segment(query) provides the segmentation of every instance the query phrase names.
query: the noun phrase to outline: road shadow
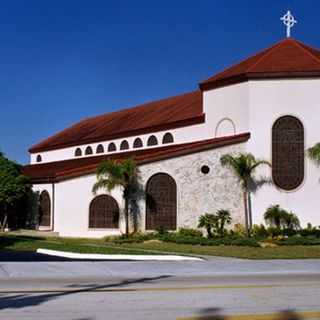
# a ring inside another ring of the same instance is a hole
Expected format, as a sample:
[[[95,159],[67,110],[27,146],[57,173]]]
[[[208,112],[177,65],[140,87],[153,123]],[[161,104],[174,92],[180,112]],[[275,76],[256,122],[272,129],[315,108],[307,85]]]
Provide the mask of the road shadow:
[[[44,303],[60,297],[76,294],[83,293],[100,290],[104,290],[118,288],[133,284],[147,283],[153,281],[165,279],[172,276],[166,275],[162,275],[164,276],[142,278],[130,280],[124,280],[120,282],[108,284],[100,285],[87,285],[84,289],[82,285],[80,289],[47,293],[41,294],[43,293],[37,294],[27,293],[4,295],[0,295],[0,310],[9,309],[19,309],[32,306],[37,306]],[[69,287],[75,287],[79,286],[75,284]]]

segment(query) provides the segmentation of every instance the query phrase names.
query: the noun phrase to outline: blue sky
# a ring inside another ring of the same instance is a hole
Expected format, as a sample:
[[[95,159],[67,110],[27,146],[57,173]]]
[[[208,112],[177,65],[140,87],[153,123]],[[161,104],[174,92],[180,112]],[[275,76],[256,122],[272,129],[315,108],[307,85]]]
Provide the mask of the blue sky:
[[[320,48],[319,25],[320,2],[296,0],[207,0],[195,1],[181,0],[141,1],[55,0],[9,0],[0,3],[0,141],[0,149],[9,157],[21,163],[27,163],[29,146],[83,118],[127,107],[196,89],[198,82],[285,37],[285,29],[279,19],[289,8],[299,22],[293,31],[293,37]]]

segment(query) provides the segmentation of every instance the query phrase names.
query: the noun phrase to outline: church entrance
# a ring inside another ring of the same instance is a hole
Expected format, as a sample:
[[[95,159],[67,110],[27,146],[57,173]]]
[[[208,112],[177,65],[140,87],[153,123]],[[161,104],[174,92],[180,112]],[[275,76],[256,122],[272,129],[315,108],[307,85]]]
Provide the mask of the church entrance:
[[[146,189],[146,230],[155,230],[159,229],[172,230],[176,230],[177,224],[177,189],[175,181],[170,175],[163,173],[159,173],[152,176],[148,181]]]
[[[42,227],[50,227],[51,225],[51,203],[49,193],[46,191],[42,191],[41,195],[40,193],[39,204],[39,208],[38,206],[39,214],[39,226]]]

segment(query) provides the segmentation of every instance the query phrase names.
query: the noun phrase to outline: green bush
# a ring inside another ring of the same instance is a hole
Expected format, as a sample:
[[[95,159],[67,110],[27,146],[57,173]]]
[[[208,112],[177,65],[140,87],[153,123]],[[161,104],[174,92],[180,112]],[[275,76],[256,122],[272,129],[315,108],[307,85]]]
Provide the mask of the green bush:
[[[178,232],[179,235],[187,237],[202,237],[203,235],[201,231],[196,229],[188,228],[180,228]]]
[[[158,236],[154,233],[144,233],[139,232],[135,233],[127,235],[124,234],[119,236],[109,236],[104,238],[105,241],[119,244],[124,243],[139,243],[153,239],[154,239]]]
[[[268,231],[263,224],[259,224],[261,225],[253,225],[252,230],[252,236],[254,237],[263,238],[267,238],[269,235]]]
[[[297,236],[294,236],[286,238],[276,241],[277,244],[282,245],[289,245],[287,246],[294,245],[320,245],[320,239],[315,237],[307,237]]]

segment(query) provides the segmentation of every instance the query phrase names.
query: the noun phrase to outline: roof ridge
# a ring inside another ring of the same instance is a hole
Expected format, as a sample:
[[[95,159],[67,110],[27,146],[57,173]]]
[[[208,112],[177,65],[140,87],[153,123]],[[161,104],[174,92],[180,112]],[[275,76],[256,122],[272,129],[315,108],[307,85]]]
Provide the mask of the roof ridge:
[[[250,72],[250,70],[257,66],[257,65],[267,57],[277,48],[283,44],[286,40],[282,40],[271,47],[265,50],[265,53],[251,66],[246,70],[246,72]]]
[[[315,60],[320,64],[320,59],[317,57],[311,52],[305,48],[305,45],[302,45],[299,41],[295,40],[294,39],[293,43],[308,54],[309,56]],[[307,45],[306,47],[308,47]],[[313,47],[312,49],[314,49]]]

